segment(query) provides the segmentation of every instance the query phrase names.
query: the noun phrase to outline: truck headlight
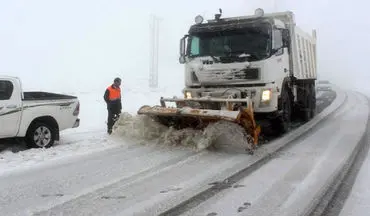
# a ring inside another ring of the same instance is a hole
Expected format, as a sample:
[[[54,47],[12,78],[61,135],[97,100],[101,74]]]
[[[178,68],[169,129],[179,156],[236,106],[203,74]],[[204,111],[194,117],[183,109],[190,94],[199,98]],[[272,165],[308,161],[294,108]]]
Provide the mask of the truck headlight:
[[[262,91],[261,102],[265,102],[270,101],[272,93],[271,90],[264,90]]]
[[[192,97],[191,92],[185,92],[185,98],[187,99],[191,99]]]

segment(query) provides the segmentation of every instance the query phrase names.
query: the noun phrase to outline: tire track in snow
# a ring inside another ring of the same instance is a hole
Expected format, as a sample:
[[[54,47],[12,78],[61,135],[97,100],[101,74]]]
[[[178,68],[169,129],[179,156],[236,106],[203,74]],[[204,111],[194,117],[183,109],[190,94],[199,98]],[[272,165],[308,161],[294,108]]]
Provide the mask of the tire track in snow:
[[[200,188],[208,186],[209,183],[217,179],[218,173],[223,171],[236,163],[240,163],[245,160],[245,154],[241,154],[237,157],[232,157],[228,154],[214,153],[204,151],[199,154],[185,161],[180,162],[161,170],[154,170],[148,175],[141,178],[136,178],[131,182],[121,181],[90,193],[85,196],[81,196],[71,201],[36,214],[37,215],[47,215],[55,213],[59,213],[68,215],[73,214],[81,215],[86,214],[109,215],[113,215],[117,213],[120,215],[131,215],[138,210],[148,209],[148,212],[156,215],[155,210],[164,203],[170,204],[167,200],[175,201],[180,199],[188,193],[193,194],[192,188],[195,186]],[[125,199],[120,202],[109,200],[102,201],[100,197],[117,197],[119,196],[125,196]],[[89,206],[87,209],[81,208],[81,206]],[[152,207],[156,208],[151,211]],[[217,164],[217,166],[212,165]]]
[[[355,182],[361,168],[368,154],[370,147],[369,137],[370,131],[370,116],[369,114],[366,127],[366,131],[362,137],[354,152],[351,155],[347,163],[344,167],[341,173],[335,179],[332,184],[322,197],[320,200],[319,204],[314,207],[311,211],[311,216],[319,216],[323,215],[328,216],[340,215],[341,214],[346,201],[350,195],[353,185]],[[367,102],[370,103],[369,98],[366,98]]]
[[[186,151],[171,151],[161,148],[143,148],[132,149],[132,151],[122,152],[107,159],[105,155],[94,160],[96,161],[87,160],[82,164],[71,164],[57,168],[58,172],[49,169],[36,172],[31,176],[27,175],[23,176],[10,176],[4,179],[0,179],[0,206],[2,206],[2,213],[6,215],[10,215],[18,213],[28,213],[35,208],[40,210],[49,208],[69,201],[117,183],[118,182],[132,182],[149,175],[155,173],[179,163],[183,163],[203,154]],[[62,194],[62,196],[44,196],[51,194]],[[12,185],[6,184],[6,182],[12,182]],[[45,177],[40,179],[40,175]],[[118,159],[122,156],[122,160]],[[9,196],[10,191],[12,195]]]
[[[205,215],[208,213],[216,213],[222,215],[305,215],[307,207],[314,203],[323,185],[327,184],[327,179],[331,179],[331,175],[345,160],[347,152],[352,152],[351,150],[355,149],[355,145],[348,145],[352,141],[356,142],[359,137],[355,135],[361,134],[362,126],[358,132],[352,136],[353,132],[350,122],[344,126],[340,124],[347,121],[357,122],[364,121],[361,115],[353,119],[354,114],[363,111],[364,105],[358,105],[357,100],[355,96],[346,106],[334,115],[326,122],[320,125],[322,128],[299,142],[299,145],[294,145],[279,154],[269,162],[253,173],[239,181],[238,184],[249,186],[238,189],[231,189],[225,190],[183,215]],[[328,134],[332,134],[337,131],[338,135],[325,138],[326,142],[322,142],[322,137]],[[250,203],[244,207],[243,203]]]
[[[233,187],[240,187],[235,183],[246,175],[251,173],[276,156],[276,151],[284,149],[286,144],[292,145],[293,140],[301,139],[304,140],[308,135],[308,131],[313,131],[318,129],[315,125],[333,115],[333,112],[339,109],[340,105],[345,101],[346,97],[342,96],[331,108],[301,128],[291,132],[286,136],[266,146],[262,146],[254,156],[244,154],[208,153],[194,161],[190,161],[179,166],[175,166],[166,171],[157,172],[154,176],[147,177],[135,182],[131,185],[124,182],[119,182],[95,191],[84,196],[80,196],[68,202],[40,212],[37,215],[48,215],[49,213],[98,214],[112,215],[116,214],[121,215],[141,215],[157,215],[164,211],[163,215],[171,215],[172,212],[176,215],[182,211],[186,211],[193,204],[197,205],[208,199],[226,188]],[[307,135],[301,136],[303,132]],[[99,198],[104,197],[103,201]]]
[[[337,97],[338,104],[332,104],[322,113],[315,117],[315,119],[322,118],[313,124],[313,120],[301,126],[297,129],[284,136],[283,139],[289,138],[289,135],[293,135],[292,133],[303,130],[303,131],[299,133],[298,132],[299,136],[294,137],[286,142],[280,143],[280,145],[275,146],[271,143],[267,145],[275,147],[267,153],[263,153],[256,159],[254,163],[248,165],[243,169],[228,177],[224,179],[221,183],[227,183],[223,185],[225,186],[216,185],[213,187],[206,190],[200,192],[193,197],[170,209],[162,213],[161,216],[172,215],[179,215],[184,213],[196,207],[207,200],[211,198],[225,189],[230,187],[230,184],[234,184],[244,178],[245,178],[273,159],[275,155],[276,155],[295,144],[299,144],[299,140],[304,140],[311,132],[319,129],[319,124],[323,123],[329,118],[335,115],[339,112],[343,112],[343,105],[347,100],[347,95],[343,92],[340,93],[342,94]],[[310,125],[310,123],[313,125],[305,130],[305,126]]]
[[[23,176],[24,181],[20,179],[22,175],[13,176],[11,180],[3,182],[12,182],[13,186],[4,187],[3,194],[8,203],[4,202],[1,206],[5,206],[8,214],[15,213],[24,209],[32,210],[35,207],[44,207],[38,210],[46,210],[56,206],[54,210],[62,206],[68,206],[73,207],[73,203],[84,202],[83,198],[94,194],[101,198],[98,202],[104,201],[109,202],[120,202],[129,200],[130,196],[117,194],[108,194],[105,192],[113,192],[117,189],[136,191],[140,191],[144,194],[139,198],[142,203],[150,213],[156,210],[164,211],[180,203],[185,199],[191,198],[202,190],[213,187],[213,182],[219,182],[244,168],[249,164],[253,163],[260,157],[269,155],[283,143],[288,138],[284,138],[279,141],[272,143],[267,146],[263,147],[259,150],[260,155],[250,157],[244,154],[230,154],[224,153],[218,154],[208,153],[208,151],[203,152],[201,158],[205,162],[197,161],[192,162],[185,159],[184,163],[166,171],[164,168],[153,167],[154,164],[138,163],[141,159],[155,156],[159,159],[161,154],[161,163],[165,163],[174,153],[183,154],[175,150],[166,156],[165,153],[147,155],[143,152],[138,151],[138,154],[124,154],[124,150],[119,153],[113,154],[114,150],[104,151],[100,157],[96,154],[92,157],[83,157],[78,160],[76,159],[67,164],[63,163],[56,166],[53,165],[53,170],[47,170],[31,173],[33,176]],[[127,170],[122,170],[123,164],[113,164],[120,160],[120,157],[127,159],[124,164],[132,164],[135,160],[138,166],[129,167],[131,172],[127,174]],[[152,203],[162,203],[170,198],[177,198],[175,202],[162,207],[153,205]],[[147,171],[153,173],[153,176],[144,176],[139,180],[139,169],[147,168]],[[136,184],[127,185],[128,179],[123,179],[123,175],[133,176],[132,179]],[[183,176],[183,178],[173,181],[171,185],[166,184],[167,179],[175,178],[177,176]],[[158,186],[150,190],[145,190],[152,187],[152,177],[156,177]],[[301,133],[293,131],[288,137],[295,140]],[[89,178],[75,182],[80,178],[74,178],[73,175],[84,175]],[[128,211],[136,212],[141,207],[132,205]],[[119,203],[113,203],[113,210],[122,210]],[[115,171],[121,173],[114,176],[110,175],[103,179],[104,174],[109,174]],[[217,188],[226,185],[224,184],[215,183]],[[178,160],[183,160],[178,158],[170,162],[176,164]],[[177,187],[186,181],[186,187]],[[188,167],[188,172],[184,172],[184,166]],[[201,177],[195,178],[199,170]],[[89,166],[87,164],[92,161],[97,161]],[[9,193],[11,190],[12,195],[9,201]],[[159,147],[151,148],[154,152]],[[135,158],[141,154],[143,158]],[[52,196],[53,194],[57,195],[63,194],[63,196]],[[86,163],[85,165],[80,165],[79,162]],[[90,182],[96,178],[96,183]],[[99,166],[99,162],[106,162]],[[154,169],[160,169],[159,173]],[[126,184],[126,187],[118,187]],[[111,152],[112,156],[106,152]],[[140,185],[144,190],[139,188]],[[18,208],[23,205],[22,209]]]

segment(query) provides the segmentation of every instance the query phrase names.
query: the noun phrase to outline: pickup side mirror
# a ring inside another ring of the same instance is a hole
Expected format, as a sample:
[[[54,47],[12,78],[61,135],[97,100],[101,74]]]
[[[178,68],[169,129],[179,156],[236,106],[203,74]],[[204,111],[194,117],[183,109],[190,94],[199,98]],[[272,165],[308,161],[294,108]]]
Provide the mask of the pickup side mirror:
[[[185,63],[186,49],[186,38],[189,36],[187,35],[186,35],[180,39],[180,50],[179,48],[180,53],[179,53],[180,55],[179,60],[180,64],[184,64]]]

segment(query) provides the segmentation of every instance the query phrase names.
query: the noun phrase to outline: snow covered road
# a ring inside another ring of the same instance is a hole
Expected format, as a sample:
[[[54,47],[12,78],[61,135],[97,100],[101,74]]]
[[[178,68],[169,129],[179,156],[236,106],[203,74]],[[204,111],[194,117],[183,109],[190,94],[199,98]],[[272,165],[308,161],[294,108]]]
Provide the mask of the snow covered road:
[[[370,155],[367,151],[365,160],[355,180],[353,185],[347,185],[351,190],[349,194],[348,193],[348,198],[345,202],[341,202],[340,205],[343,206],[340,212],[339,216],[359,216],[368,215],[370,211],[370,189],[369,185],[370,177]],[[369,142],[370,140],[368,139],[365,141]]]
[[[220,215],[308,215],[326,191],[328,186],[330,186],[356,147],[366,129],[366,125],[368,120],[369,106],[367,100],[364,96],[356,94],[349,94],[347,103],[344,107],[323,123],[310,134],[295,141],[299,143],[280,153],[272,160],[252,174],[237,183],[244,187],[231,188],[218,194],[184,215],[206,215],[212,213]],[[342,215],[351,215],[346,213]]]
[[[362,122],[367,121],[368,106],[361,95],[351,93],[344,106],[320,122],[328,114],[336,109],[344,100],[344,96],[338,96],[334,103],[306,125],[271,143],[258,149],[255,155],[251,156],[242,152],[216,151],[206,151],[196,152],[182,148],[125,144],[94,153],[66,159],[16,172],[9,172],[0,177],[0,211],[4,215],[156,215],[169,209],[168,215],[183,213],[189,215],[237,215],[240,210],[245,214],[254,213],[264,210],[284,215],[284,207],[295,213],[294,209],[300,206],[309,206],[311,198],[315,198],[321,187],[332,175],[322,168],[331,166],[333,172],[347,158],[346,154],[352,150],[361,130],[361,124],[353,128],[353,121]],[[200,192],[205,192],[203,198],[193,199]],[[279,153],[266,160],[270,154],[279,149]],[[239,178],[228,178],[236,173],[240,173]],[[184,200],[190,200],[187,206],[183,204]],[[260,165],[259,169],[253,170],[256,164]],[[288,142],[290,147],[283,148]],[[305,130],[305,135],[300,137]]]

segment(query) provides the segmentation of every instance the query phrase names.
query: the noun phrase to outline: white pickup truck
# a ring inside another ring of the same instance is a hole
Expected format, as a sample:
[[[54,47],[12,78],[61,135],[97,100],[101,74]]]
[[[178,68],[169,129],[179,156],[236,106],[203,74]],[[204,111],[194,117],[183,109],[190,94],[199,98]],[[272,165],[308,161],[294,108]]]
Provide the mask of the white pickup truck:
[[[56,140],[59,140],[59,132],[69,128],[75,128],[79,126],[80,120],[78,117],[80,110],[80,103],[77,97],[68,95],[59,94],[44,92],[23,92],[20,79],[16,77],[4,76],[0,76],[0,139],[13,138],[24,138],[29,147],[40,148],[47,148],[53,145]]]

